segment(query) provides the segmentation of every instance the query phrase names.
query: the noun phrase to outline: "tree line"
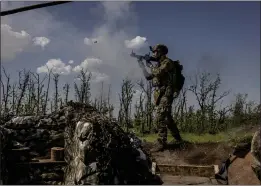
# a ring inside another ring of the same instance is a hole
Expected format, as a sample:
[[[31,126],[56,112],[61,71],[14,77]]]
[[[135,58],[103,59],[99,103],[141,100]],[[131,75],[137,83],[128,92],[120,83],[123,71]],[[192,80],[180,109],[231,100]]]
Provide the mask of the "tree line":
[[[156,108],[153,101],[153,88],[151,83],[143,79],[135,82],[128,78],[123,79],[121,85],[121,90],[118,96],[120,102],[118,114],[114,113],[115,107],[111,102],[111,90],[110,85],[107,93],[105,93],[104,84],[101,82],[101,92],[99,96],[93,97],[91,94],[91,85],[92,73],[87,70],[82,69],[77,76],[78,81],[72,84],[66,83],[61,86],[60,81],[60,75],[52,72],[51,68],[43,78],[37,73],[26,70],[23,70],[18,73],[19,77],[17,82],[11,83],[11,77],[3,67],[3,76],[0,82],[1,91],[1,117],[11,113],[15,115],[37,115],[46,114],[57,110],[69,101],[69,94],[73,91],[75,101],[92,105],[100,112],[111,118],[116,114],[118,122],[126,131],[133,130],[141,134],[147,134],[157,132],[156,124],[154,120]],[[215,134],[236,127],[258,125],[261,118],[260,113],[261,109],[261,105],[252,101],[248,101],[247,94],[238,93],[235,96],[234,102],[229,105],[223,103],[225,97],[229,95],[229,91],[221,91],[220,87],[222,83],[219,73],[214,75],[207,72],[201,72],[190,78],[187,77],[188,85],[184,86],[178,98],[174,101],[172,114],[182,132],[198,133],[199,134],[206,133]],[[191,105],[191,97],[188,101],[188,93],[194,95],[197,105]],[[50,88],[54,93],[50,96]]]

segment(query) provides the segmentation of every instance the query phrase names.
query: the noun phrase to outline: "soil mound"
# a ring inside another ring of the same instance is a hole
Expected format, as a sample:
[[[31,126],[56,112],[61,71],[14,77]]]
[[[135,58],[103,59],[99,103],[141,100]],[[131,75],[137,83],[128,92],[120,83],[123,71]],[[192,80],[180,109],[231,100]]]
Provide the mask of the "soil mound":
[[[126,184],[131,185],[158,184],[162,184],[161,180],[152,174],[151,170],[151,161],[143,150],[139,139],[133,134],[129,134],[123,131],[121,127],[114,121],[101,114],[91,107],[86,106],[71,102],[65,111],[65,116],[68,120],[66,121],[67,125],[65,129],[65,160],[68,164],[65,173],[65,184]]]

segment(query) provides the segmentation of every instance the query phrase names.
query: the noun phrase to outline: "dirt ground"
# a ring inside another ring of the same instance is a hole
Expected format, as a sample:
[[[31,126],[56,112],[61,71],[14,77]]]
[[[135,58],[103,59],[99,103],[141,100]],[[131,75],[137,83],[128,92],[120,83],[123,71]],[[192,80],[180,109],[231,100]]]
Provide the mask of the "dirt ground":
[[[238,158],[230,165],[228,173],[229,183],[231,185],[260,185],[260,183],[256,176],[253,172],[251,168],[251,166],[253,159],[251,153],[248,153],[244,159],[240,158]]]
[[[155,159],[157,163],[161,164],[186,165],[209,165],[214,164],[219,165],[228,158],[230,153],[232,153],[233,149],[234,148],[229,146],[224,143],[202,143],[198,144],[189,144],[183,149],[177,148],[175,149],[174,147],[170,148],[169,149],[162,152],[159,152],[151,154],[153,159]],[[148,151],[153,147],[153,143],[147,143],[144,146],[147,152]]]
[[[233,147],[229,146],[225,143],[202,143],[200,144],[188,144],[185,148],[181,149],[170,148],[162,152],[152,153],[151,155],[153,160],[160,164],[186,165],[221,165],[229,156],[233,151]],[[238,158],[230,165],[229,170],[228,176],[230,185],[239,185],[237,184],[246,185],[261,185],[251,168],[251,163],[252,165],[253,158],[249,152],[244,158]],[[153,144],[151,143],[145,143],[144,148],[148,151],[152,148]]]

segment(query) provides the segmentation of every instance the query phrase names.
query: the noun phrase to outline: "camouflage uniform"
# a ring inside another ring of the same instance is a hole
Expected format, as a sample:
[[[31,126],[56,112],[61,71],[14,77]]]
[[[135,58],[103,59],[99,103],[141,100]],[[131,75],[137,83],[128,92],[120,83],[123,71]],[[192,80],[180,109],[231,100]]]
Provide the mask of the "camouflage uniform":
[[[254,135],[252,140],[251,147],[251,152],[254,158],[254,161],[252,165],[252,168],[255,173],[260,181],[261,184],[261,131],[261,127]]]
[[[156,67],[152,68],[152,82],[154,87],[156,87],[154,93],[154,97],[155,105],[157,106],[156,119],[158,131],[158,141],[161,144],[165,145],[167,142],[167,128],[169,129],[172,135],[176,140],[180,141],[181,139],[177,126],[173,119],[171,114],[172,108],[172,104],[174,99],[174,95],[175,91],[172,76],[172,71],[174,67],[174,62],[165,56],[162,56],[159,61],[159,65]]]

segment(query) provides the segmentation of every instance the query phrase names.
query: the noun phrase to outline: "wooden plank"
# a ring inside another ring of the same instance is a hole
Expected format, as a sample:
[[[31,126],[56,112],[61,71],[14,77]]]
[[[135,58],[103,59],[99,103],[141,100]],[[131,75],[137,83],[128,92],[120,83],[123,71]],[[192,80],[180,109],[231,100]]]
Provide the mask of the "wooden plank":
[[[53,161],[50,159],[42,159],[38,161],[34,160],[31,162],[24,162],[18,163],[15,165],[66,165],[66,162],[64,161]]]
[[[211,179],[207,177],[189,176],[176,176],[164,174],[165,175],[161,175],[162,181],[164,182],[163,185],[212,185]]]
[[[191,176],[210,177],[214,177],[215,175],[215,166],[213,165],[209,166],[205,166],[187,165],[173,165],[163,164],[159,164],[157,165],[158,169],[158,172],[161,174],[166,174],[176,176]]]

